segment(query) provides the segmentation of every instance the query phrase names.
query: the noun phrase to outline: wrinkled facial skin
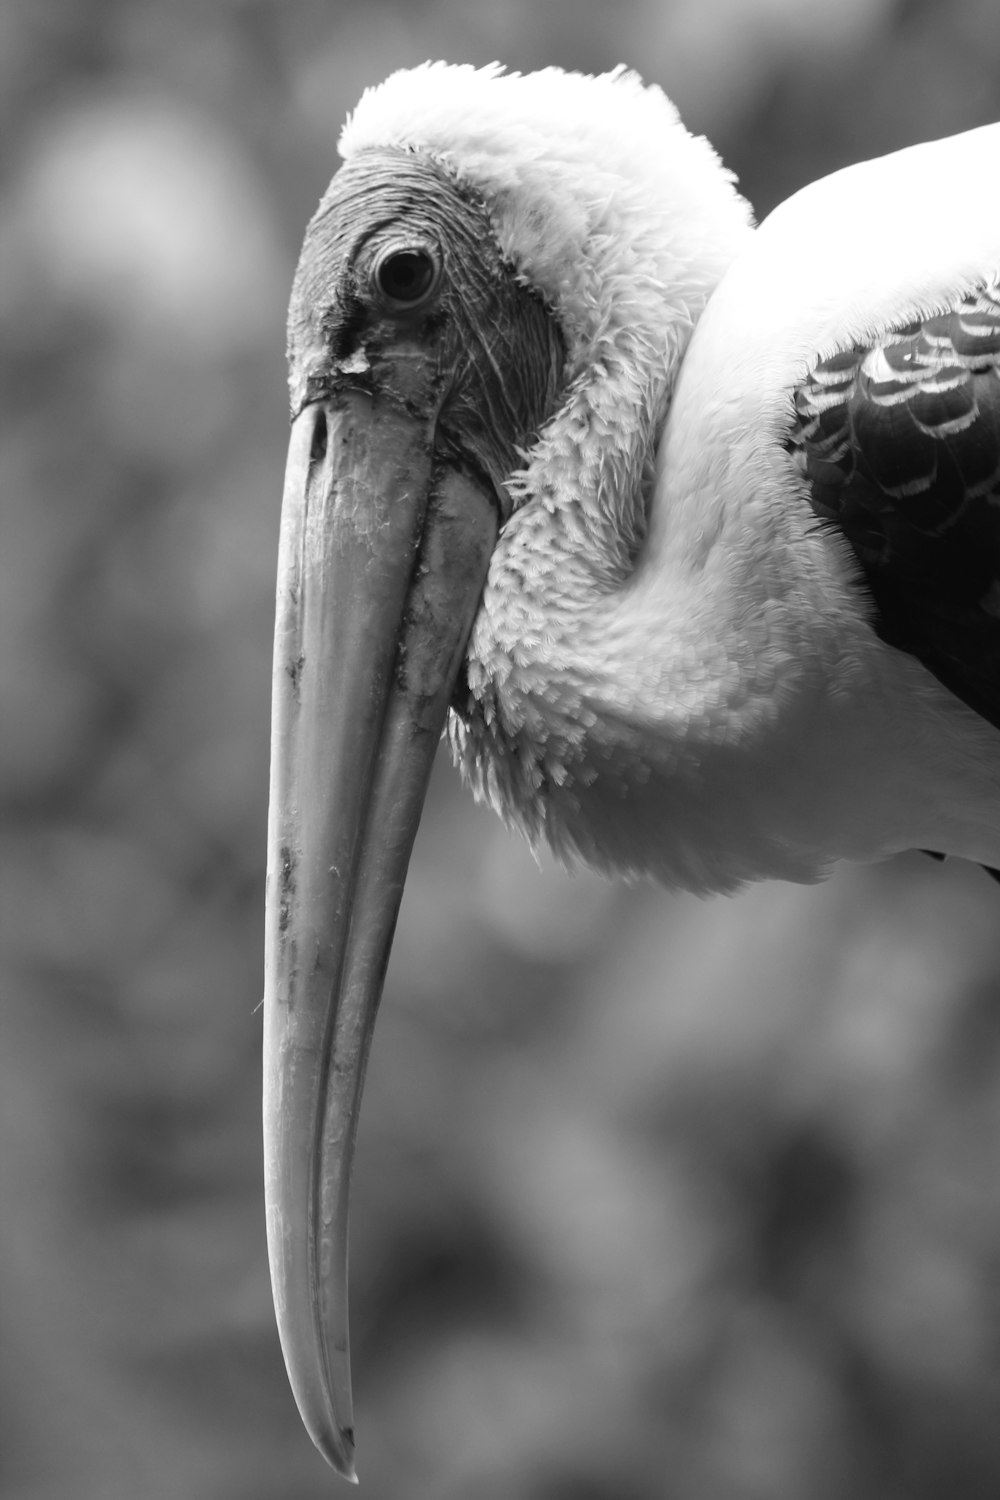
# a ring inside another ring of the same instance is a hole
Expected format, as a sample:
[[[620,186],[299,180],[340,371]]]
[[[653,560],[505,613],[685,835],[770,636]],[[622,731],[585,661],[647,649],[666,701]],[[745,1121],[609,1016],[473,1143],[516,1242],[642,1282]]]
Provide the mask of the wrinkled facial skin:
[[[518,450],[528,444],[554,406],[565,356],[556,320],[502,259],[485,208],[430,159],[401,149],[363,152],[339,170],[308,229],[294,283],[289,314],[290,391],[293,417],[309,401],[334,399],[343,385],[392,394],[416,419],[434,424],[436,454],[466,466],[490,483],[505,519],[510,507],[502,482],[519,465]],[[373,277],[380,257],[392,248],[427,250],[440,270],[433,294],[411,311],[387,303]]]

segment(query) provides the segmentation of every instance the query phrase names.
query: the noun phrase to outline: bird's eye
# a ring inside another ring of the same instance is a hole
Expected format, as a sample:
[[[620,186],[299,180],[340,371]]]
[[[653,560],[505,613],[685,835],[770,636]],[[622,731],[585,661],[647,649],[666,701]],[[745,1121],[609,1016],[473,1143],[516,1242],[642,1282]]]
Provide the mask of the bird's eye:
[[[372,274],[375,287],[385,302],[397,308],[413,308],[427,301],[436,288],[439,275],[439,263],[427,248],[420,246],[395,246],[383,251],[375,263]]]

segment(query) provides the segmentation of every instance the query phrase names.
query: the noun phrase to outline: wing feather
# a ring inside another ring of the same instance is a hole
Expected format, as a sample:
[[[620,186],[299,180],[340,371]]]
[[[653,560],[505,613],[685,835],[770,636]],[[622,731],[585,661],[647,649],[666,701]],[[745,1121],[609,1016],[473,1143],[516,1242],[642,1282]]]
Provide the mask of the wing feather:
[[[853,548],[876,609],[875,628],[885,641],[917,656],[954,694],[1000,728],[1000,275],[981,285],[944,313],[895,328],[870,346],[849,348],[816,363],[796,393],[789,448],[807,482],[811,504],[823,522],[837,528]]]

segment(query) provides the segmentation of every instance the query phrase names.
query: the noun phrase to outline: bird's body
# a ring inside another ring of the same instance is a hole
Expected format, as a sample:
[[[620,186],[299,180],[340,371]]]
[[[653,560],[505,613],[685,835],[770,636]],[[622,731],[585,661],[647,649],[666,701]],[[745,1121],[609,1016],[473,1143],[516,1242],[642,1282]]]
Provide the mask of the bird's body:
[[[499,235],[505,254],[575,330],[576,391],[551,422],[516,484],[518,508],[499,538],[469,650],[469,692],[451,729],[457,757],[477,791],[529,836],[609,870],[652,875],[669,884],[710,891],[765,877],[817,880],[840,858],[869,861],[917,846],[1000,862],[1000,741],[912,660],[888,649],[871,628],[872,606],[852,557],[832,528],[817,527],[808,487],[789,455],[796,392],[819,360],[857,345],[868,348],[915,319],[943,312],[1000,269],[1000,217],[988,211],[982,188],[1000,158],[1000,126],[850,168],[801,191],[754,230],[711,153],[685,135],[682,162],[669,159],[679,127],[665,112],[650,146],[668,159],[635,163],[607,190],[607,144],[593,153],[571,110],[537,172],[515,182],[526,114],[553,109],[562,81],[574,89],[594,81],[543,75],[492,79],[508,129],[481,109],[489,139],[467,145],[453,122],[458,100],[422,91],[416,74],[398,77],[363,103],[345,134],[348,159],[373,145],[415,140],[463,180],[518,199]],[[575,208],[540,252],[518,219],[548,189],[556,162]],[[575,241],[613,236],[603,267]],[[599,81],[629,104],[627,80]],[[661,227],[686,214],[687,239]],[[632,95],[649,110],[657,96]],[[656,210],[643,197],[661,188]],[[655,484],[647,471],[658,448]],[[463,83],[483,88],[471,69]]]
[[[293,412],[276,651],[268,957],[272,1062],[267,1089],[272,1266],[292,1378],[311,1432],[335,1463],[347,1465],[346,1184],[368,1038],[430,757],[450,703],[453,751],[472,787],[533,840],[546,838],[566,857],[707,892],[769,877],[816,881],[839,859],[875,860],[913,846],[1000,865],[1000,217],[992,206],[1000,126],[851,168],[801,191],[757,228],[711,148],[687,134],[665,97],[622,71],[600,79],[432,66],[396,76],[364,96],[340,143],[346,161],[308,232],[289,317]],[[331,1278],[331,1310],[317,1313],[316,1287]]]

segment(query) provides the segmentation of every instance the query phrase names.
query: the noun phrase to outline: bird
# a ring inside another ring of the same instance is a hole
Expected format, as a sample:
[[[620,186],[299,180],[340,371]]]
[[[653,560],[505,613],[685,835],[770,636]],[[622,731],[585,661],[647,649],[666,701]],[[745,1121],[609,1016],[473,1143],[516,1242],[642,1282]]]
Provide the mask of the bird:
[[[313,1442],[337,1470],[355,1475],[347,1306],[348,1194],[363,1079],[406,869],[436,748],[444,730],[466,783],[534,845],[548,843],[562,859],[707,895],[767,879],[818,882],[840,861],[874,862],[911,848],[1000,865],[1000,222],[990,194],[1000,163],[1000,125],[852,165],[798,191],[759,223],[710,143],[688,132],[666,94],[622,66],[602,76],[427,63],[365,91],[340,136],[341,164],[306,231],[287,322],[291,427],[279,541],[265,947],[264,1194],[276,1318],[292,1389]]]

